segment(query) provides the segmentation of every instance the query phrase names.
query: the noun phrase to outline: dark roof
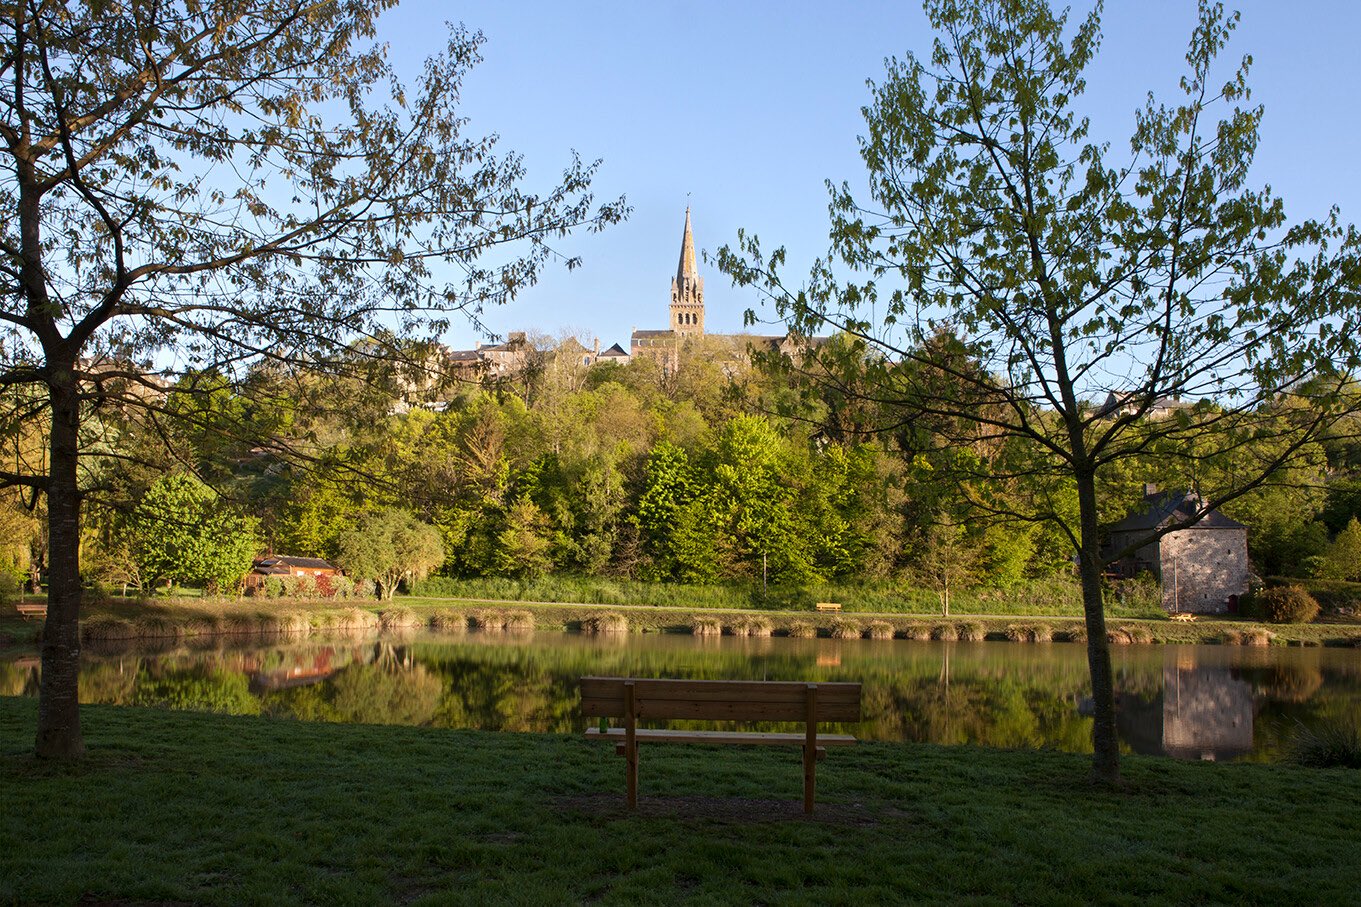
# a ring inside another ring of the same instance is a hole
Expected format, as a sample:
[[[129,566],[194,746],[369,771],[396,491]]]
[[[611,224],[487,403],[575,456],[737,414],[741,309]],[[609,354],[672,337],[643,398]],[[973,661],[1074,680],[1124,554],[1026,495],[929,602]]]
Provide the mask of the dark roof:
[[[273,556],[257,560],[254,565],[258,568],[269,568],[281,566],[296,567],[315,569],[336,569],[333,565],[323,559],[291,556]]]
[[[1112,391],[1108,393],[1104,402],[1097,411],[1096,415],[1101,416],[1109,415],[1127,406],[1136,407],[1141,404],[1142,398],[1134,392],[1118,394]],[[1178,398],[1167,396],[1158,396],[1148,407],[1149,412],[1174,409],[1182,407],[1182,403]]]
[[[1147,531],[1162,527],[1171,522],[1188,520],[1196,513],[1201,503],[1198,496],[1187,492],[1162,491],[1146,495],[1140,505],[1124,519],[1108,527],[1109,532]],[[1244,525],[1225,516],[1217,510],[1212,510],[1190,528],[1199,529],[1245,529]]]
[[[634,330],[631,336],[635,339],[646,338],[669,338],[674,336],[675,332],[668,330]]]
[[[623,349],[617,342],[606,350],[599,354],[599,358],[612,357],[628,357],[630,354]]]
[[[451,351],[448,355],[449,360],[454,361],[481,361],[481,354],[475,350],[462,350],[460,351]]]

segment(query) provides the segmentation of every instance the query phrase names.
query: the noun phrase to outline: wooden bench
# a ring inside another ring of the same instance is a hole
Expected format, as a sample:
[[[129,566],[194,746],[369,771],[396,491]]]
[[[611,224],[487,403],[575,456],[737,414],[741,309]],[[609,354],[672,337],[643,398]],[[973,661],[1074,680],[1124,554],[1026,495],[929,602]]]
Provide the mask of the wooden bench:
[[[814,605],[817,612],[841,612],[841,604],[833,602],[819,602]]]
[[[39,603],[18,603],[15,607],[20,616],[26,620],[31,618],[45,619],[47,612],[47,605]]]
[[[749,681],[714,681],[609,677],[581,677],[582,712],[585,717],[622,720],[623,726],[588,728],[587,737],[616,742],[616,753],[625,757],[628,808],[636,808],[638,789],[638,745],[645,742],[802,746],[803,752],[805,814],[813,811],[816,761],[825,756],[825,746],[855,744],[854,736],[842,734],[817,734],[819,722],[859,722],[861,689],[860,683],[825,683]],[[785,733],[681,730],[637,727],[639,720],[663,720],[669,719],[803,722],[804,733]]]
[[[1197,620],[1197,614],[1186,612],[1178,612],[1170,615],[1170,620],[1178,622],[1193,622]]]

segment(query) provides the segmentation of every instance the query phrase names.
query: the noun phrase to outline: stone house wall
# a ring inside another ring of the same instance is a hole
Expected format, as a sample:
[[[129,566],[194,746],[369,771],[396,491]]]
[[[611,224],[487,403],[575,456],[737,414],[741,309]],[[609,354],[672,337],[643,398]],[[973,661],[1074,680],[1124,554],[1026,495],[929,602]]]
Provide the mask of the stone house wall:
[[[1188,611],[1204,613],[1223,613],[1229,610],[1231,597],[1237,602],[1248,591],[1249,569],[1245,528],[1192,528],[1167,534],[1161,541],[1159,559],[1164,608],[1169,611]]]

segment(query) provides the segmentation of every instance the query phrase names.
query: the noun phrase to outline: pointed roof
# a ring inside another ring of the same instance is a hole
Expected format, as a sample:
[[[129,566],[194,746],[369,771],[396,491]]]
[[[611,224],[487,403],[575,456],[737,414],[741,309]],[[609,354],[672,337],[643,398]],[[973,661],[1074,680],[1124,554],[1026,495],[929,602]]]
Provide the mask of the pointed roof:
[[[1149,531],[1160,528],[1172,522],[1182,522],[1190,519],[1200,509],[1201,501],[1195,494],[1181,491],[1157,491],[1146,494],[1141,504],[1122,520],[1108,527],[1109,532]],[[1211,510],[1199,521],[1189,528],[1200,529],[1246,529],[1245,525],[1225,516],[1217,510]]]
[[[698,278],[696,259],[693,241],[690,213],[690,209],[687,205],[683,237],[677,276],[677,283],[683,283],[687,277],[694,281]]]

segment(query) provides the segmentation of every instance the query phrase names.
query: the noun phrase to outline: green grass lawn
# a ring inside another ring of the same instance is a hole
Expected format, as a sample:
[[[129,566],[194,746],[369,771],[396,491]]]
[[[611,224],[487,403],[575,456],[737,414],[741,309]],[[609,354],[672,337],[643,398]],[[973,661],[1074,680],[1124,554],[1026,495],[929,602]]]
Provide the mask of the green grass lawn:
[[[329,725],[94,706],[84,708],[89,757],[74,767],[39,763],[29,755],[36,713],[32,700],[0,699],[0,902],[257,904],[492,903],[857,903],[920,900],[983,903],[1356,903],[1361,891],[1361,772],[1284,766],[1193,764],[1129,757],[1125,790],[1110,792],[1087,786],[1084,756],[876,743],[833,752],[820,767],[818,816],[802,818],[796,750],[660,746],[643,750],[640,814],[622,809],[623,766],[610,747],[566,737]]]

